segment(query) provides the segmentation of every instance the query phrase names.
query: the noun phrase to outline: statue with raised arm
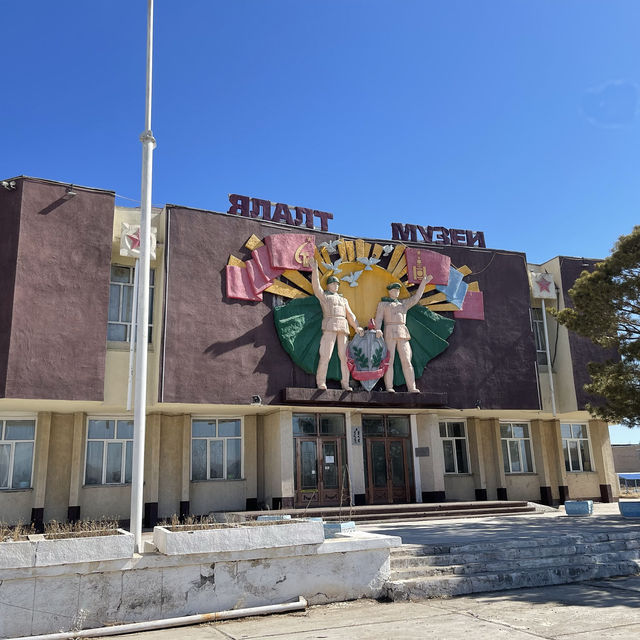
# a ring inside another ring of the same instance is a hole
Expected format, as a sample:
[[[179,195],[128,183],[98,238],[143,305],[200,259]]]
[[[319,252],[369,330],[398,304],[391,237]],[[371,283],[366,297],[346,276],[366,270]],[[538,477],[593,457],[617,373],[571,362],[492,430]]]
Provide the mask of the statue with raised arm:
[[[363,335],[364,331],[358,324],[346,298],[338,293],[339,279],[334,276],[328,276],[326,292],[321,286],[316,258],[311,258],[312,275],[311,280],[314,293],[321,306],[323,315],[322,328],[322,335],[319,348],[319,360],[316,375],[317,389],[327,390],[326,377],[330,358],[335,344],[337,348],[341,371],[341,386],[343,390],[351,391],[349,384],[349,373],[346,350],[349,337],[349,324],[359,335]]]
[[[424,292],[426,286],[431,280],[433,276],[424,276],[415,294],[409,298],[401,301],[399,297],[401,285],[397,281],[387,286],[388,297],[384,297],[378,305],[376,313],[375,322],[378,338],[383,336],[389,352],[389,366],[383,378],[387,392],[393,392],[394,362],[396,349],[400,360],[408,392],[420,392],[416,385],[414,369],[411,363],[412,353],[409,341],[411,337],[406,325],[406,315],[408,310],[419,302]]]

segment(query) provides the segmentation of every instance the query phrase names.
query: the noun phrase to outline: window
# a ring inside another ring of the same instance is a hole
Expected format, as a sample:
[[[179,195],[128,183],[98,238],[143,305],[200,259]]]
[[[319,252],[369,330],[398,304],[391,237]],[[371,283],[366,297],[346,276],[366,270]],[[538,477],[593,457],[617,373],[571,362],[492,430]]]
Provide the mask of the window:
[[[410,424],[408,416],[398,415],[374,415],[368,414],[362,416],[362,423],[363,433],[365,437],[409,437],[410,433]]]
[[[533,466],[529,425],[525,423],[501,423],[500,427],[504,469],[506,473],[528,473],[533,472]]]
[[[32,475],[35,437],[35,420],[6,419],[0,421],[0,489],[23,489],[30,488],[32,483]]]
[[[586,472],[593,471],[591,459],[587,425],[583,424],[561,424],[561,429],[562,441],[566,471],[575,472]]]
[[[293,436],[314,436],[318,435],[323,436],[345,436],[345,418],[343,414],[312,414],[293,414],[292,418]]]
[[[242,442],[242,420],[234,418],[235,419],[192,419],[192,437],[191,480],[212,480],[217,479],[238,480],[243,477]]]
[[[129,342],[131,337],[131,322],[133,305],[134,279],[135,271],[134,267],[112,265],[111,270],[107,339],[110,341]],[[149,301],[149,343],[152,339],[152,317],[154,294],[154,270],[150,270]]]
[[[532,316],[532,325],[534,336],[537,355],[537,363],[540,365],[547,365],[546,342],[545,337],[543,316],[542,316],[542,308],[531,308]]]
[[[442,440],[443,451],[444,455],[445,473],[469,473],[467,446],[465,424],[464,422],[447,422],[439,422],[440,436]]]
[[[86,456],[85,475],[85,485],[104,485],[130,483],[132,476],[133,428],[133,421],[128,419],[89,419]]]

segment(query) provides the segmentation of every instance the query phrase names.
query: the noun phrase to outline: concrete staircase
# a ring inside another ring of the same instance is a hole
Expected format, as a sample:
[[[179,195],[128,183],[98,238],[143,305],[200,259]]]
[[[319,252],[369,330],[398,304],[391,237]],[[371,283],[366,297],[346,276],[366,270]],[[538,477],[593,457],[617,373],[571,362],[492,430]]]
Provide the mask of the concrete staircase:
[[[640,573],[640,531],[612,531],[604,533],[591,533],[488,542],[452,546],[406,545],[393,550],[391,558],[391,577],[387,584],[387,597],[392,600],[415,600],[537,586],[562,584],[602,578]]]
[[[310,507],[302,509],[290,509],[271,511],[237,512],[232,515],[237,519],[254,519],[260,515],[282,515],[287,514],[294,518],[299,517],[321,517],[327,522],[350,520],[362,524],[432,519],[466,518],[534,514],[536,513],[536,505],[524,501],[476,501],[466,502],[422,503],[332,507]]]

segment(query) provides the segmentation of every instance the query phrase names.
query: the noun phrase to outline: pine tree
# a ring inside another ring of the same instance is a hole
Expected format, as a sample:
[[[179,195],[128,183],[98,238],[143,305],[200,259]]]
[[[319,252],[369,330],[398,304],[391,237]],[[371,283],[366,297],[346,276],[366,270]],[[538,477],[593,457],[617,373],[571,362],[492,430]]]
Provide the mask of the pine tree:
[[[640,423],[640,226],[636,226],[631,234],[619,237],[611,255],[605,260],[597,264],[593,272],[583,271],[569,292],[574,306],[554,313],[560,323],[569,329],[589,338],[595,343],[606,348],[616,348],[620,359],[588,364],[592,382],[585,386],[585,391],[603,398],[603,402],[588,404],[587,409],[594,415],[612,423],[619,423],[632,428]]]

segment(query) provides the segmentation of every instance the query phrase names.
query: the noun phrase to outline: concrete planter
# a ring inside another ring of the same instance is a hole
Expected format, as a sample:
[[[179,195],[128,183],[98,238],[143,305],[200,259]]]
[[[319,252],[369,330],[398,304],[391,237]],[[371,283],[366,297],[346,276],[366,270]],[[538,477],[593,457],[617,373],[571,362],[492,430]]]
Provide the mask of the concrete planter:
[[[46,539],[44,535],[30,536],[29,541],[9,542],[0,543],[0,569],[39,567],[87,562],[93,562],[119,559],[132,557],[134,552],[134,535],[119,528],[116,533],[112,535],[77,537],[68,537],[53,539]]]
[[[173,530],[160,526],[154,528],[153,541],[160,552],[167,555],[196,554],[218,552],[229,552],[303,545],[318,545],[324,543],[324,531],[322,522],[286,521],[281,521],[257,523],[252,525],[211,525],[205,529],[195,529],[188,525],[177,527]]]
[[[620,512],[623,517],[632,518],[640,518],[640,501],[624,501],[620,500],[618,504]]]
[[[564,504],[566,513],[569,516],[585,516],[592,515],[593,511],[593,500],[566,500]]]

